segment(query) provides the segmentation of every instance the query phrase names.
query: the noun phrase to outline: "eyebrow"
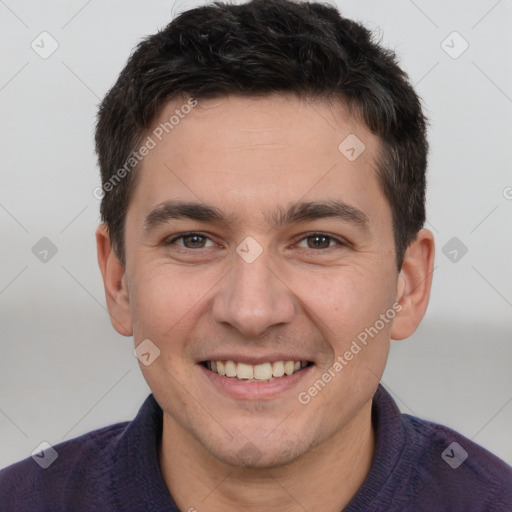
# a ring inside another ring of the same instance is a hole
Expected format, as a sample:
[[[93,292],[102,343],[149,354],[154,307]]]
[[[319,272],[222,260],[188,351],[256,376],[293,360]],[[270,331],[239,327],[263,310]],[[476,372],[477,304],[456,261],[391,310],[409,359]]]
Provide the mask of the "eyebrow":
[[[304,202],[295,203],[286,209],[280,207],[265,218],[274,229],[287,224],[297,223],[326,218],[335,218],[354,225],[366,231],[369,227],[369,218],[364,212],[346,203],[337,200]],[[178,200],[170,200],[159,205],[146,216],[144,223],[144,231],[149,232],[162,224],[174,219],[186,219],[221,224],[227,226],[231,225],[233,219],[227,216],[217,207],[203,203],[189,202]]]

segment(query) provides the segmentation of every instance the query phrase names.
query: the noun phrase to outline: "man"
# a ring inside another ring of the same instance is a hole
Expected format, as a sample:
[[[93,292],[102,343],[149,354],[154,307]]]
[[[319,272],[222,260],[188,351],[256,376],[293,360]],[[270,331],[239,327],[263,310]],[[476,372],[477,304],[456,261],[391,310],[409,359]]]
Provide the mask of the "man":
[[[431,232],[423,228],[425,217],[426,124],[419,101],[393,54],[374,43],[368,31],[324,4],[255,0],[243,5],[214,4],[184,12],[162,31],[141,43],[100,106],[95,142],[102,176],[102,222],[97,232],[98,258],[113,326],[124,336],[133,336],[141,370],[152,392],[133,421],[104,428],[52,447],[59,457],[44,470],[30,458],[0,471],[0,510],[189,511],[499,511],[512,510],[512,469],[487,451],[448,428],[402,414],[380,383],[391,340],[412,335],[427,309],[433,269],[434,243]]]

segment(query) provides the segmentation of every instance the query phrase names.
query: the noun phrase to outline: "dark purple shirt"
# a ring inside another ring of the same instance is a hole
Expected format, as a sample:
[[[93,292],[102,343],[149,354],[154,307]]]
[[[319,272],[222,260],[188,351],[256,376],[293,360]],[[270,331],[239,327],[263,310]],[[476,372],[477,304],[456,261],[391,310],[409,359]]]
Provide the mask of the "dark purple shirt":
[[[486,450],[449,428],[400,413],[391,396],[380,386],[373,400],[373,419],[376,430],[376,449],[373,463],[367,478],[344,512],[449,512],[512,512],[512,468]],[[31,456],[0,471],[0,508],[1,512],[145,511],[178,512],[159,469],[158,448],[162,431],[162,411],[153,396],[149,395],[133,421],[111,425],[54,446],[59,457],[44,470]],[[201,502],[189,504],[201,512]],[[51,456],[51,452],[43,452],[40,459]]]

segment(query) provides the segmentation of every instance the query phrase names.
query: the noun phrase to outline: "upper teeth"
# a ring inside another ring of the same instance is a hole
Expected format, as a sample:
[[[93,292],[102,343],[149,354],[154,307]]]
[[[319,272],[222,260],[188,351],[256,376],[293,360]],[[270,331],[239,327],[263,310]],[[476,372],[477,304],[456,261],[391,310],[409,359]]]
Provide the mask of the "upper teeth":
[[[262,381],[273,380],[273,377],[281,377],[285,375],[290,375],[308,365],[306,361],[283,361],[267,362],[256,365],[252,365],[228,360],[226,361],[208,361],[207,365],[210,370],[222,376],[244,380],[249,380]]]

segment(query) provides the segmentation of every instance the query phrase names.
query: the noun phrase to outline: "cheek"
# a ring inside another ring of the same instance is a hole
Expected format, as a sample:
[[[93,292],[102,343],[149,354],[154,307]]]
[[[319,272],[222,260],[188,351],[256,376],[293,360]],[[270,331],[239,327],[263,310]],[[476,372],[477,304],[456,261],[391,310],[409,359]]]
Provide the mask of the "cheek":
[[[346,396],[345,392],[340,394],[340,388],[358,397],[362,389],[365,397],[370,396],[383,371],[388,356],[390,331],[395,312],[392,308],[393,304],[393,287],[390,279],[386,277],[384,272],[374,271],[368,267],[337,268],[329,275],[303,276],[295,281],[296,290],[306,313],[322,333],[325,343],[326,354],[329,353],[328,360],[320,362],[320,369],[325,372],[334,372],[333,384],[323,396],[326,401],[333,400],[338,403],[340,396]],[[385,315],[391,309],[384,321],[381,319],[381,314]]]
[[[200,307],[201,299],[211,287],[205,278],[201,280],[200,276],[190,277],[169,264],[164,264],[137,274],[131,288],[131,307],[134,320],[134,333],[146,337],[154,336],[160,338],[166,335],[185,324],[188,316],[193,316],[195,308]]]
[[[369,266],[359,267],[352,266],[332,269],[327,272],[323,269],[307,272],[290,273],[287,277],[290,287],[295,293],[306,312],[312,313],[313,319],[319,328],[323,330],[326,338],[331,339],[337,344],[342,344],[366,328],[371,326],[379,319],[379,315],[384,313],[393,305],[393,285],[384,273],[375,270]]]

